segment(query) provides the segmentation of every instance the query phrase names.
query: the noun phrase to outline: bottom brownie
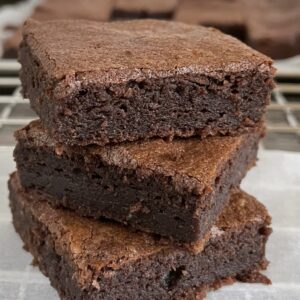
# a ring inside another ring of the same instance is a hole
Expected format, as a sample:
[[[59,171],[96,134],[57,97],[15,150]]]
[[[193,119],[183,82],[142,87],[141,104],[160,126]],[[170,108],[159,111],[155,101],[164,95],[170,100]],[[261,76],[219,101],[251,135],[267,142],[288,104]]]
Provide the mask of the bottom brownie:
[[[241,191],[232,192],[230,202],[211,230],[203,251],[195,255],[184,249],[176,247],[149,234],[132,231],[117,224],[80,217],[69,211],[62,209],[54,209],[44,201],[43,194],[33,189],[24,191],[15,172],[9,181],[10,201],[14,225],[24,242],[26,247],[33,255],[42,272],[49,277],[52,284],[58,291],[62,299],[201,299],[205,294],[206,290],[235,280],[262,281],[258,271],[266,266],[265,255],[265,244],[270,231],[269,226],[270,218],[264,206],[252,197]]]

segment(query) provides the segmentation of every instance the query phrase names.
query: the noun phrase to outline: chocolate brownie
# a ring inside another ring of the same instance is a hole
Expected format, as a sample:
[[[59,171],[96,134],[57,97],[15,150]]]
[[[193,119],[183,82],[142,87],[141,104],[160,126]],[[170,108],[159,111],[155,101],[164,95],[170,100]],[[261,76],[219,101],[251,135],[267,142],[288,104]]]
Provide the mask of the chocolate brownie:
[[[34,10],[30,17],[35,20],[41,21],[45,21],[59,19],[84,19],[98,21],[108,21],[111,16],[113,4],[113,0],[84,0],[86,1],[78,0],[63,0],[46,0],[39,4]],[[20,27],[15,30],[14,34],[4,41],[3,47],[4,49],[3,58],[16,58],[18,55],[18,51],[22,38],[22,27]]]
[[[226,1],[222,0],[181,0],[176,11],[174,18],[177,22],[178,21],[186,23],[202,25],[207,26],[211,26],[217,28],[223,32],[235,36],[241,40],[245,41],[246,37],[246,29],[243,10],[243,2],[239,0]]]
[[[44,199],[43,194],[33,189],[26,191],[21,188],[16,174],[11,177],[9,184],[10,194],[10,204],[13,216],[13,222],[16,229],[25,243],[25,248],[31,252],[37,264],[43,273],[50,278],[51,283],[58,291],[62,299],[104,299],[109,300],[124,299],[152,299],[203,299],[195,295],[196,290],[203,295],[208,286],[214,286],[219,283],[219,279],[232,279],[245,280],[253,282],[257,280],[267,282],[259,273],[259,269],[266,266],[265,253],[265,244],[270,231],[270,218],[264,206],[251,196],[241,191],[232,193],[229,205],[224,210],[221,216],[211,229],[204,248],[199,254],[195,255],[184,249],[167,243],[162,243],[154,236],[144,233],[131,231],[126,228],[110,222],[103,222],[81,217],[67,210],[52,208]]]
[[[65,0],[47,0],[38,5],[35,10],[34,15],[38,17],[32,19],[47,21],[55,19],[79,19],[99,21],[107,21],[110,19],[113,7],[114,0],[71,0],[73,1]]]
[[[0,6],[4,5],[13,4],[20,2],[22,0],[0,0]]]
[[[202,140],[196,138],[175,140],[171,142],[156,140],[115,145],[102,146],[71,147],[58,145],[45,132],[39,121],[34,121],[24,128],[16,132],[17,144],[14,154],[22,183],[27,188],[33,187],[44,191],[51,196],[48,200],[53,206],[63,206],[74,210],[80,215],[98,218],[102,216],[130,225],[138,229],[170,237],[178,241],[193,243],[196,252],[202,238],[210,228],[228,200],[230,188],[238,186],[248,169],[255,164],[259,138],[261,137],[261,131],[236,137],[212,137]]]
[[[112,19],[139,19],[144,18],[167,19],[171,19],[176,8],[179,0],[162,0],[164,1],[158,0],[116,0],[113,12]]]
[[[72,145],[104,144],[158,137],[163,138],[218,135],[232,135],[252,129],[261,122],[273,87],[273,70],[271,60],[246,46],[237,40],[216,30],[193,25],[155,20],[137,20],[137,21],[102,23],[83,21],[56,21],[40,23],[29,21],[25,26],[20,59],[22,66],[21,77],[24,95],[30,99],[32,107],[40,117],[49,134],[61,143]]]
[[[252,46],[256,49],[270,56],[275,59],[284,58],[299,54],[300,54],[300,0],[288,0],[284,1],[278,0],[255,1],[246,1],[245,7],[248,13],[246,16],[246,20],[248,32],[248,44]]]
[[[250,1],[234,0],[229,1],[219,0],[181,0],[174,17],[175,20],[187,23],[198,24],[215,27],[226,33],[230,34],[246,42],[257,50],[276,59],[289,57],[300,53],[300,0],[289,0],[285,1],[279,0],[254,0]]]

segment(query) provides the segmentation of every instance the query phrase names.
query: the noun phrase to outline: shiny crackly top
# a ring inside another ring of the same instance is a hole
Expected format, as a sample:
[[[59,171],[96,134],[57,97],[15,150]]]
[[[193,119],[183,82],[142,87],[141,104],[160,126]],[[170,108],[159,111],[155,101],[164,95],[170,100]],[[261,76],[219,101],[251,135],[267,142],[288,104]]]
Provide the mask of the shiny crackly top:
[[[271,60],[265,56],[250,48],[231,36],[225,35],[215,29],[179,23],[155,20],[141,20],[105,23],[77,20],[60,20],[44,22],[30,20],[25,23],[23,31],[24,40],[34,58],[39,61],[40,66],[46,73],[49,79],[70,81],[77,85],[81,82],[116,83],[147,78],[172,76],[180,74],[187,74],[200,73],[223,78],[225,72],[239,73],[246,70],[252,70],[260,68],[264,71],[270,71]]]
[[[155,139],[147,141],[134,142],[125,144],[101,146],[73,147],[61,146],[57,146],[55,142],[46,132],[39,121],[33,121],[27,126],[16,132],[16,138],[30,147],[49,147],[59,155],[65,153],[70,156],[78,154],[84,156],[86,161],[96,158],[106,162],[106,164],[131,169],[148,170],[168,176],[178,176],[187,179],[188,184],[188,179],[192,178],[198,181],[200,190],[210,186],[215,182],[215,178],[220,175],[225,166],[239,150],[245,144],[252,138],[258,140],[261,133],[261,129],[256,132],[235,137],[226,136],[222,137],[211,137],[201,140],[197,138],[183,139],[178,139],[171,142],[167,142],[161,139]],[[252,147],[254,143],[249,143]]]
[[[96,273],[102,272],[102,276],[112,276],[113,272],[119,269],[124,265],[163,251],[167,254],[173,251],[186,251],[175,246],[165,241],[162,243],[158,241],[152,235],[140,232],[134,232],[122,226],[112,223],[80,217],[74,213],[67,210],[59,209],[53,209],[44,199],[42,194],[32,190],[26,192],[23,190],[15,173],[12,177],[11,181],[11,185],[14,191],[18,193],[18,200],[25,209],[29,209],[34,218],[47,228],[50,236],[55,242],[56,251],[62,255],[66,255],[74,266],[76,274],[82,282],[90,281],[93,277],[92,270]],[[231,193],[231,199],[216,223],[212,228],[207,243],[212,239],[218,239],[229,231],[236,230],[243,230],[244,226],[254,224],[264,224],[266,227],[270,222],[270,218],[264,206],[251,196],[241,191],[236,191]],[[105,269],[111,270],[107,275]]]

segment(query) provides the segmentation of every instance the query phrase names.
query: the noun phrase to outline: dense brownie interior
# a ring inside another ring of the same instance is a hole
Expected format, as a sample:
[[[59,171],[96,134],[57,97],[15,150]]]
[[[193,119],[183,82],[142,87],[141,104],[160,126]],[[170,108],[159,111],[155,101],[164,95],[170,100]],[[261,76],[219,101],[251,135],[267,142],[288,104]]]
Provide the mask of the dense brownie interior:
[[[170,237],[178,241],[191,243],[201,240],[215,220],[228,200],[230,188],[237,187],[249,168],[255,164],[259,138],[261,137],[261,128],[250,134],[245,134],[239,137],[213,137],[203,140],[193,139],[168,141],[156,140],[112,146],[69,147],[56,145],[54,140],[50,138],[42,127],[39,121],[35,121],[16,133],[18,143],[14,153],[22,184],[26,187],[34,187],[42,190],[52,196],[48,200],[52,205],[70,208],[83,216],[89,216],[97,218],[104,216],[132,226],[136,228]]]
[[[225,278],[232,277],[242,279],[265,265],[265,244],[270,231],[268,227],[270,219],[265,208],[252,197],[242,192],[232,193],[230,202],[215,225],[211,229],[209,238],[202,252],[196,256],[183,249],[160,243],[153,237],[144,233],[133,233],[123,227],[107,222],[101,222],[79,217],[71,212],[61,209],[52,209],[43,198],[43,194],[33,190],[26,192],[22,189],[15,173],[9,182],[10,194],[10,201],[15,228],[23,240],[27,249],[31,252],[43,273],[49,276],[51,283],[59,292],[61,297],[75,299],[178,299],[189,291]]]
[[[273,69],[269,59],[232,38],[212,29],[171,22],[145,20],[141,21],[106,23],[99,23],[75,21],[58,21],[38,23],[28,22],[25,27],[20,59],[22,64],[21,76],[24,95],[30,99],[32,107],[38,114],[49,133],[62,143],[79,145],[112,143],[156,137],[171,138],[176,135],[182,137],[236,134],[253,128],[261,122],[273,87]],[[68,49],[67,55],[62,49]],[[70,43],[75,46],[70,49]]]

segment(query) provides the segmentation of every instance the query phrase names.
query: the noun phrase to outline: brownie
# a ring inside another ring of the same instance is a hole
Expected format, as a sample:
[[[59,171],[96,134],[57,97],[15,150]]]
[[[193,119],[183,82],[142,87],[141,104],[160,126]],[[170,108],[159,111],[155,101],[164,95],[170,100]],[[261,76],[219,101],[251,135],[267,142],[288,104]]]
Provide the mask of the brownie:
[[[83,218],[67,210],[51,208],[44,199],[44,194],[32,189],[25,191],[18,182],[18,178],[15,173],[11,178],[9,183],[10,195],[10,204],[13,216],[13,222],[16,229],[25,243],[25,248],[31,252],[37,264],[43,273],[50,278],[51,283],[58,291],[62,299],[104,299],[109,300],[124,299],[152,299],[203,299],[195,296],[196,292],[204,294],[207,287],[216,287],[220,279],[229,281],[231,279],[268,282],[266,278],[259,274],[259,269],[266,267],[265,252],[265,244],[270,231],[270,218],[264,206],[251,196],[241,191],[232,192],[229,204],[211,229],[203,250],[197,256],[182,248],[176,247],[168,243],[162,243],[154,236],[144,233],[131,231],[126,228],[113,223]]]
[[[33,19],[45,21],[56,19],[79,19],[99,21],[109,21],[112,12],[114,0],[84,0],[86,1],[78,0],[73,1],[65,0],[48,0],[41,3],[37,6],[33,15],[38,17]]]
[[[243,10],[243,2],[239,0],[226,1],[222,0],[181,0],[176,11],[174,18],[177,22],[178,21],[186,23],[202,25],[207,26],[211,26],[217,28],[223,32],[235,36],[241,40],[245,41],[246,37],[246,29]]]
[[[136,21],[101,23],[82,21],[27,22],[23,33],[24,37],[20,53],[20,60],[22,65],[21,78],[24,96],[29,98],[33,108],[41,118],[44,126],[57,141],[70,145],[79,145],[116,143],[156,137],[165,138],[199,136],[203,138],[212,135],[236,135],[242,132],[250,131],[261,122],[274,84],[272,79],[274,70],[270,59],[249,48],[237,40],[214,29],[180,23],[155,20],[136,20]]]
[[[202,140],[194,138],[185,140],[181,139],[168,142],[159,139],[118,145],[73,147],[59,145],[44,131],[39,121],[34,121],[24,128],[16,132],[17,143],[14,154],[23,187],[41,189],[49,195],[48,200],[53,206],[61,206],[74,210],[79,214],[96,218],[104,217],[128,224],[135,228],[169,237],[177,241],[190,243],[195,252],[201,247],[201,241],[214,222],[224,206],[228,201],[230,188],[237,187],[249,168],[255,164],[259,139],[262,135],[262,130],[236,137],[212,137]]]
[[[162,0],[164,1],[158,0],[116,0],[112,16],[112,19],[139,19],[143,18],[166,19],[171,19],[178,4],[178,0]]]
[[[215,27],[244,41],[257,50],[275,59],[280,59],[300,54],[300,0],[289,0],[285,1],[279,0],[254,0],[250,1],[234,0],[229,1],[219,0],[212,0],[208,1],[202,0],[182,0],[179,4],[174,17],[175,20],[187,23],[198,24]]]
[[[111,16],[113,5],[113,0],[84,0],[86,1],[78,0],[47,0],[42,2],[35,8],[30,17],[35,20],[41,21],[45,21],[59,19],[84,19],[96,21],[108,21]],[[22,38],[22,27],[18,27],[15,31],[10,37],[5,40],[3,46],[4,50],[3,57],[6,58],[17,58],[19,46],[21,42]]]
[[[276,59],[286,58],[295,55],[300,54],[300,0],[288,0],[284,1],[278,0],[259,1],[249,1],[245,2],[247,11],[246,20],[248,31],[248,43],[256,49]]]

